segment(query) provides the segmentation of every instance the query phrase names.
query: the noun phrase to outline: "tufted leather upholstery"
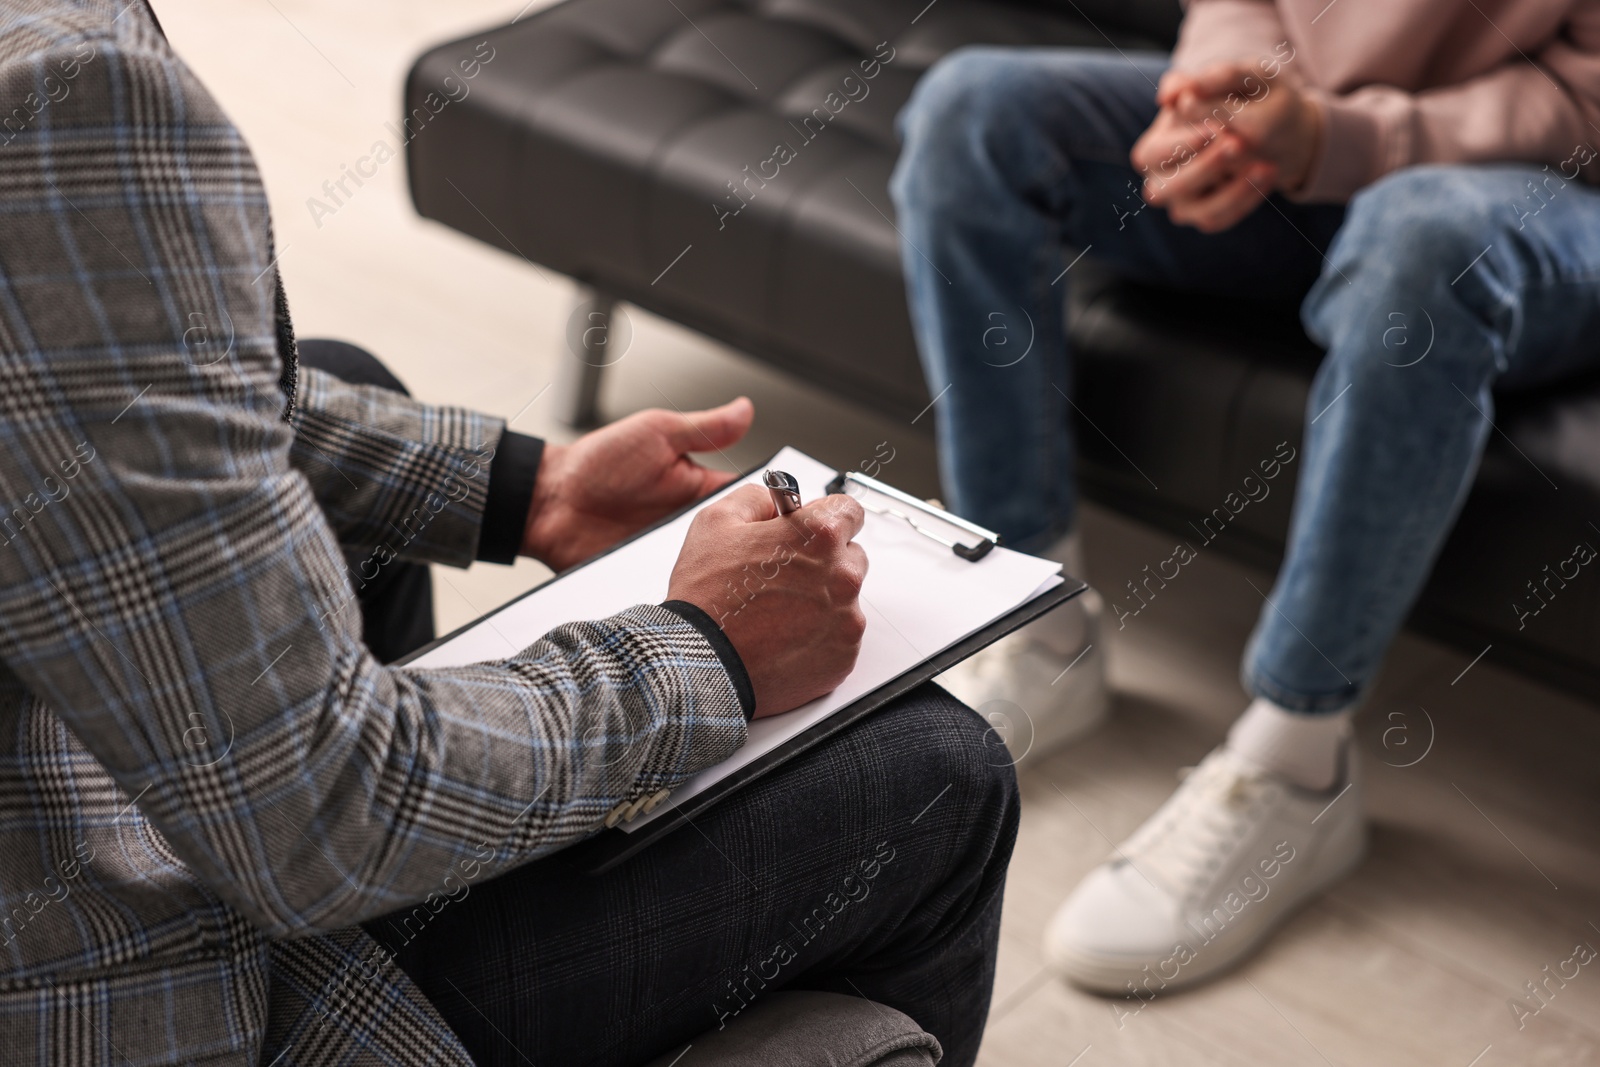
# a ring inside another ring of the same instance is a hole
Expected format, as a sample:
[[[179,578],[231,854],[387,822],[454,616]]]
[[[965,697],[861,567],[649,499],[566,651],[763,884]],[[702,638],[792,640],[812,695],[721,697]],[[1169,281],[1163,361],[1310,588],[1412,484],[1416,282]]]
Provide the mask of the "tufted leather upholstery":
[[[419,59],[407,85],[409,113],[486,37],[496,51],[463,98],[440,111],[408,148],[413,197],[420,213],[682,323],[879,411],[909,419],[928,403],[911,338],[887,184],[896,153],[893,119],[920,74],[941,55],[969,43],[1164,49],[1175,32],[1179,10],[1172,0],[670,0],[572,0],[518,22],[436,48]],[[1301,434],[1308,383],[1320,355],[1300,331],[1293,306],[1192,300],[1099,276],[1087,259],[1074,271],[1073,330],[1079,364],[1079,403],[1097,424],[1117,426],[1117,445],[1162,488],[1155,493],[1113,446],[1093,433],[1083,433],[1083,479],[1092,497],[1175,531],[1216,505],[1258,457]],[[1510,605],[1544,564],[1566,559],[1579,539],[1600,546],[1600,463],[1599,378],[1538,395],[1506,398],[1497,421],[1527,458],[1496,434],[1472,498],[1413,620],[1475,655],[1483,649],[1582,692],[1600,695],[1600,647],[1593,638],[1600,582],[1575,582],[1522,632]],[[1264,563],[1281,551],[1291,493],[1283,491],[1246,510],[1217,547]]]
[[[452,104],[410,150],[412,189],[420,212],[725,340],[864,402],[917,411],[925,402],[909,327],[886,186],[895,156],[894,118],[921,72],[944,53],[973,40],[1103,46],[1104,38],[1088,27],[1037,11],[962,0],[940,0],[917,19],[928,0],[584,0],[568,3],[489,35],[496,53],[460,106]],[[439,82],[465,50],[457,44],[423,56],[412,77],[411,95]],[[860,70],[882,42],[891,42],[893,60]],[[749,206],[723,219],[718,212],[739,207],[730,182],[743,182]],[[780,142],[794,149],[791,162],[764,166]],[[1131,34],[1116,35],[1122,47],[1158,46]]]

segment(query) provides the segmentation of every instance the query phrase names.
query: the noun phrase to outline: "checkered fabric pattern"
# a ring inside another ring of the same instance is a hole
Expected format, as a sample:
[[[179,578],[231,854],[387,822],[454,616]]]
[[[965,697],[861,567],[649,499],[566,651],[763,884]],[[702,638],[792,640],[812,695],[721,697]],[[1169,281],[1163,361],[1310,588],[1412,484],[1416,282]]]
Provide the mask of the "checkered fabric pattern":
[[[362,645],[352,589],[394,559],[466,564],[479,541],[489,466],[503,424],[302,370],[292,421],[284,421],[267,198],[242,138],[166,43],[145,8],[119,0],[13,0],[0,8],[0,1064],[463,1064],[468,1058],[435,1011],[356,924],[399,908],[445,908],[462,887],[591,834],[617,802],[673,785],[742,744],[746,720],[718,654],[681,616],[655,605],[560,629],[508,660],[443,671],[381,667]]]

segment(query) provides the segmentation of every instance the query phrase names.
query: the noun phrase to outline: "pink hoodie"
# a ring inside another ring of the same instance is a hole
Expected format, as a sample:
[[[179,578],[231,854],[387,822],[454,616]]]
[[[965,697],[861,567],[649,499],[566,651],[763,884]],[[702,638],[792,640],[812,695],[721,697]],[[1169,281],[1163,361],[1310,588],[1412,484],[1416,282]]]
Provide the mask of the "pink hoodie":
[[[1426,162],[1525,161],[1544,164],[1600,185],[1600,0],[1187,0],[1187,13],[1174,54],[1174,67],[1191,71],[1217,62],[1272,57],[1323,107],[1325,138],[1298,200],[1342,202],[1384,174],[1407,165]]]

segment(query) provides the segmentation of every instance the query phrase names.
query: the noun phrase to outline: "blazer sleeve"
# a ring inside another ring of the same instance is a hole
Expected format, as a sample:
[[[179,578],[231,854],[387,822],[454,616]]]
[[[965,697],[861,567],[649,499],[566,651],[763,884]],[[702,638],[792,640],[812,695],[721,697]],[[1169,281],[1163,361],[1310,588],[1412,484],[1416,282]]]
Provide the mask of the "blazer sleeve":
[[[291,462],[304,476],[341,545],[363,558],[356,566],[380,567],[391,558],[464,566],[476,559],[508,564],[515,559],[542,452],[541,441],[508,431],[502,419],[465,409],[426,404],[398,392],[369,385],[354,385],[302,364],[292,422]]]
[[[127,18],[81,62],[68,98],[0,151],[0,496],[0,660],[112,775],[159,832],[166,847],[273,937],[342,927],[427,898],[451,870],[495,871],[553,851],[594,831],[614,805],[668,788],[739,747],[747,729],[739,694],[711,641],[681,613],[655,605],[560,628],[496,661],[435,671],[380,666],[363,646],[354,614],[326,612],[352,592],[340,545],[297,449],[309,441],[284,421],[274,329],[266,195],[239,133],[163,42]],[[311,376],[311,419],[377,427],[353,435],[345,456],[383,440],[407,467],[406,485],[437,485],[492,431],[493,421],[409,404],[383,410]],[[0,64],[0,99],[23,93],[58,56],[46,53]],[[183,338],[194,322],[232,325],[227,357],[194,359]],[[360,488],[331,494],[348,532],[396,504],[360,503]],[[422,537],[466,546],[471,519],[442,507]]]

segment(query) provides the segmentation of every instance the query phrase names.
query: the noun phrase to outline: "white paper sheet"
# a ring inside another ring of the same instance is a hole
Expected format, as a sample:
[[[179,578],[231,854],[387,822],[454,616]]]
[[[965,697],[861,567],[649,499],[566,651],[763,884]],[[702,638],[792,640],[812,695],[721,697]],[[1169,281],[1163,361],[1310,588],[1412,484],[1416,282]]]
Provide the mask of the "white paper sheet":
[[[753,721],[746,744],[726,761],[700,772],[674,790],[669,803],[623,827],[630,833],[823,719],[1062,581],[1059,564],[998,547],[977,563],[965,561],[895,518],[869,514],[858,540],[868,554],[869,570],[860,596],[867,625],[856,667],[836,691],[786,714]],[[693,516],[692,512],[488,616],[465,631],[412,662],[417,667],[445,667],[503,658],[521,651],[554,627],[573,621],[602,618],[637,604],[665,601],[670,573]],[[786,447],[770,465],[795,475],[808,502],[820,496],[836,471],[794,449]],[[746,480],[760,481],[760,471]]]

